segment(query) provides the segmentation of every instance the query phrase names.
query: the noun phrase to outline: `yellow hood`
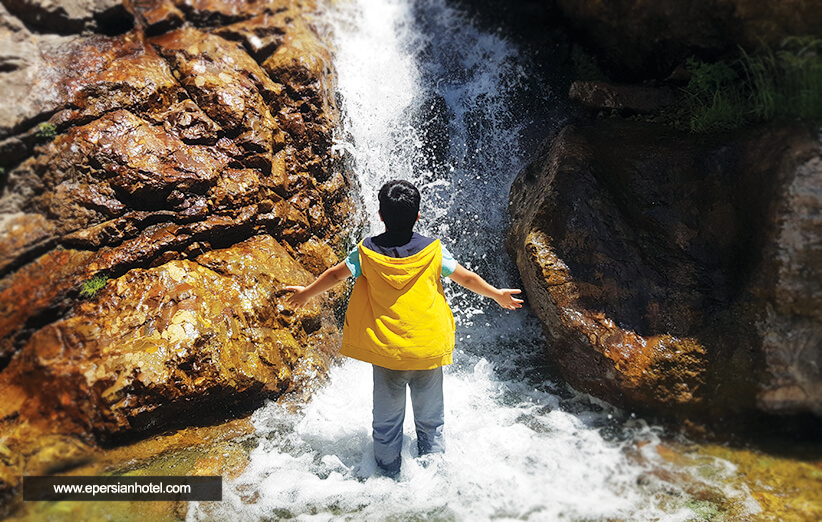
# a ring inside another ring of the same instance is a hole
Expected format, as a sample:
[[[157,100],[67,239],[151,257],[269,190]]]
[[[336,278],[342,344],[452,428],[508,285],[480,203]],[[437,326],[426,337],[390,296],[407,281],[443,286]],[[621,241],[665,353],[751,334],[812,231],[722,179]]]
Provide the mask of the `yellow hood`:
[[[360,255],[368,258],[378,269],[377,274],[393,287],[399,290],[414,284],[415,280],[433,264],[437,262],[439,253],[441,249],[439,240],[436,240],[419,252],[411,256],[400,258],[395,258],[383,255],[368,249],[361,244],[359,249]]]
[[[357,278],[349,302],[344,325],[341,354],[393,370],[425,370],[451,363],[454,344],[454,319],[445,297],[441,281],[442,259],[440,243],[438,239],[416,254],[402,258],[392,258],[367,249],[360,243],[359,248],[362,276]]]

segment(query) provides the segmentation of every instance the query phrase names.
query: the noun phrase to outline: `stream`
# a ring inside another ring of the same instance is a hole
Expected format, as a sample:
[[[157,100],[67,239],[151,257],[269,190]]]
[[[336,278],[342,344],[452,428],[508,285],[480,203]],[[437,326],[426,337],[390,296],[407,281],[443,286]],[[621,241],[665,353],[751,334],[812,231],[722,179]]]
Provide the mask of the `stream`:
[[[246,469],[224,483],[222,502],[190,503],[187,520],[264,520],[294,518],[301,520],[481,520],[485,519],[566,520],[710,520],[718,497],[738,514],[756,516],[762,509],[744,485],[734,480],[735,466],[722,458],[704,457],[685,466],[672,462],[660,427],[567,388],[545,369],[542,330],[527,308],[508,312],[450,282],[444,284],[458,325],[455,363],[445,369],[446,454],[418,458],[410,407],[405,425],[402,472],[396,481],[376,474],[371,439],[371,367],[349,359],[335,366],[308,404],[269,403],[253,414],[254,442]],[[351,235],[350,244],[381,229],[377,214],[376,190],[386,181],[401,177],[419,186],[423,201],[418,232],[442,239],[459,262],[500,288],[518,285],[516,271],[504,249],[509,187],[536,145],[528,139],[540,121],[560,125],[564,116],[548,83],[529,77],[533,66],[516,46],[499,34],[481,30],[445,0],[361,0],[334,3],[326,14],[334,49],[344,127],[335,145],[360,184],[366,229]]]

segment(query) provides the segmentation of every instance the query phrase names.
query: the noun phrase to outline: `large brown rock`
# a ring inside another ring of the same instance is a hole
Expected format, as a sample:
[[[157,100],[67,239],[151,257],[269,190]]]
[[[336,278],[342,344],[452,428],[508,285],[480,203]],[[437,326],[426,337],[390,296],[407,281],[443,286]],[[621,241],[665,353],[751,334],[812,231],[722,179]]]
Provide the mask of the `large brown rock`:
[[[628,77],[635,74],[664,75],[693,54],[711,57],[729,50],[735,50],[737,45],[750,48],[762,42],[772,46],[778,45],[784,37],[822,34],[822,5],[816,0],[784,0],[765,2],[758,0],[699,0],[684,2],[677,0],[616,0],[605,2],[597,0],[555,0],[556,7],[594,47],[603,58],[603,63],[618,76]]]
[[[337,333],[329,300],[319,300],[305,311],[291,310],[283,301],[283,286],[307,283],[313,275],[336,262],[348,216],[351,212],[350,179],[332,171],[331,139],[337,122],[330,55],[309,21],[315,4],[282,0],[260,2],[135,0],[129,3],[139,27],[118,36],[88,34],[99,29],[86,24],[80,36],[41,35],[1,8],[0,41],[13,43],[0,54],[0,85],[15,86],[0,103],[31,98],[17,110],[0,110],[3,194],[0,198],[0,394],[7,398],[0,414],[2,429],[29,426],[32,433],[73,433],[90,441],[119,441],[193,423],[218,421],[288,392],[308,389],[307,383],[322,376],[335,349]],[[18,459],[19,441],[11,442],[9,449]],[[93,284],[108,281],[96,294]]]
[[[521,272],[530,302],[546,329],[549,356],[571,385],[621,406],[670,414],[724,414],[762,409],[772,412],[822,412],[820,360],[822,356],[822,329],[819,282],[822,271],[822,221],[819,217],[820,149],[817,133],[805,128],[767,128],[724,137],[686,135],[661,126],[604,119],[587,125],[567,127],[546,143],[540,157],[522,171],[512,187],[510,205],[513,221],[507,245]]]
[[[33,153],[36,146],[47,142],[49,138],[42,133],[41,124],[48,123],[58,133],[73,125],[81,125],[117,109],[126,109],[153,122],[161,121],[165,112],[187,94],[174,77],[167,63],[150,48],[145,47],[138,33],[132,32],[116,37],[99,36],[71,37],[32,34],[0,8],[0,39],[5,56],[1,58],[11,65],[0,69],[0,86],[4,95],[0,100],[0,165],[8,170]]]
[[[267,397],[276,397],[296,387],[302,381],[325,371],[338,341],[332,312],[318,301],[303,310],[294,310],[285,303],[283,288],[289,284],[307,284],[312,278],[271,236],[258,236],[229,248],[207,252],[195,260],[173,261],[156,268],[132,271],[108,283],[94,298],[78,307],[73,316],[56,322],[36,332],[7,369],[1,375],[4,389],[23,392],[8,394],[4,405],[0,418],[16,414],[28,418],[50,417],[104,441],[217,419],[236,406],[243,410]]]

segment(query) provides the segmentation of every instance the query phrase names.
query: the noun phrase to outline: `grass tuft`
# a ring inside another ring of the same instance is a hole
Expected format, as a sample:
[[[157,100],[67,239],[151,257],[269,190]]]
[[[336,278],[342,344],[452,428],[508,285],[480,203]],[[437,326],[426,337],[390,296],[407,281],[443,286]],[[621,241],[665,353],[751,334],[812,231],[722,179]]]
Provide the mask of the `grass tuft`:
[[[91,298],[100,290],[105,286],[109,279],[108,275],[99,274],[84,282],[81,287],[80,294],[83,297]]]
[[[39,125],[35,134],[38,138],[49,140],[53,139],[57,135],[57,131],[56,126],[48,122],[39,124]]]
[[[723,61],[708,63],[693,59],[688,60],[685,67],[691,75],[690,81],[684,90],[690,117],[690,129],[695,132],[703,132],[733,129],[750,123],[777,120],[808,119],[822,119],[822,39],[810,36],[786,38],[776,50],[763,45],[758,51],[751,53],[742,50],[739,58],[728,63]]]

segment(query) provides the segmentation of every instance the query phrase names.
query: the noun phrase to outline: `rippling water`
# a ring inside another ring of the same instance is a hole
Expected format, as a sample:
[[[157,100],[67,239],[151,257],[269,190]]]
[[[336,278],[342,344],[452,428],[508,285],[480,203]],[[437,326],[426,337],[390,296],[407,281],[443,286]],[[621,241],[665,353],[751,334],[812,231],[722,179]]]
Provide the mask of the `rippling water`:
[[[224,485],[224,502],[190,504],[188,519],[253,519],[483,520],[492,518],[546,520],[689,520],[707,517],[704,501],[694,497],[687,483],[718,489],[751,514],[760,508],[743,487],[727,485],[734,466],[717,458],[703,462],[698,474],[685,470],[686,485],[665,475],[672,467],[659,452],[660,429],[554,383],[543,368],[541,350],[545,342],[535,319],[525,309],[509,313],[449,282],[446,289],[458,324],[455,364],[447,367],[445,380],[447,453],[418,459],[410,410],[406,420],[402,472],[397,481],[376,475],[371,442],[371,366],[350,360],[332,369],[329,380],[307,405],[298,408],[272,403],[254,413],[257,443],[245,473]],[[548,88],[525,74],[534,68],[504,37],[478,29],[443,0],[336,2],[329,12],[345,124],[335,147],[347,157],[361,185],[367,222],[378,233],[376,191],[383,182],[400,177],[418,184],[424,197],[420,232],[443,239],[458,260],[497,286],[518,285],[515,271],[503,248],[508,190],[529,152],[523,145],[523,135],[537,119],[562,119]]]

